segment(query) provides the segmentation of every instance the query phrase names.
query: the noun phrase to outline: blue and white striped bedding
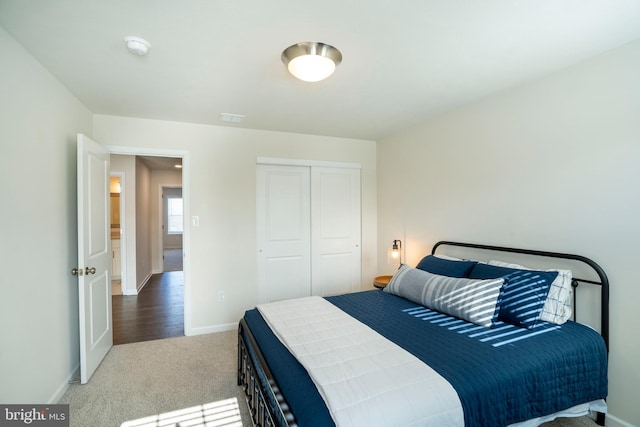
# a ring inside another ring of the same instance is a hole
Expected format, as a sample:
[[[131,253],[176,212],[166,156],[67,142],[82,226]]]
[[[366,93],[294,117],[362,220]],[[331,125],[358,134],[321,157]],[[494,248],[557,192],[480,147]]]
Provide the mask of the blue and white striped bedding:
[[[544,324],[531,330],[500,324],[488,329],[421,307],[405,299],[379,291],[366,291],[358,293],[325,298],[330,302],[425,362],[450,382],[458,394],[463,407],[466,426],[504,426],[557,412],[582,403],[604,398],[607,394],[607,362],[606,351],[602,338],[590,328],[570,321],[561,326]],[[256,309],[246,312],[245,318],[300,426],[324,426],[334,424],[324,403],[305,371],[275,337]]]
[[[413,306],[402,311],[407,314],[466,336],[470,339],[475,339],[481,342],[489,343],[495,347],[511,344],[524,339],[529,339],[541,334],[553,331],[561,327],[557,325],[544,322],[539,323],[531,329],[520,328],[508,323],[497,321],[494,327],[488,328],[476,325],[421,306]]]

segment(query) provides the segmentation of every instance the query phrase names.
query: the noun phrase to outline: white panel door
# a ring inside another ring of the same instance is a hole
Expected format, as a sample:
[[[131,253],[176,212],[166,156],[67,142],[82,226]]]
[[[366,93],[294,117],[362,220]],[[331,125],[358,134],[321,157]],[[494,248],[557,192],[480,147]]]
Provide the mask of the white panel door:
[[[113,344],[110,267],[111,261],[110,241],[109,178],[109,152],[100,145],[79,133],[77,150],[78,158],[77,170],[78,190],[77,198],[78,208],[78,256],[80,353],[81,383],[86,383],[97,368]]]
[[[361,212],[360,189],[360,169],[311,167],[312,219],[312,294],[322,296],[351,292],[360,289],[361,281]]]
[[[257,165],[257,212],[258,256],[258,286],[260,303],[311,295],[310,240],[310,172],[309,167],[265,165]]]

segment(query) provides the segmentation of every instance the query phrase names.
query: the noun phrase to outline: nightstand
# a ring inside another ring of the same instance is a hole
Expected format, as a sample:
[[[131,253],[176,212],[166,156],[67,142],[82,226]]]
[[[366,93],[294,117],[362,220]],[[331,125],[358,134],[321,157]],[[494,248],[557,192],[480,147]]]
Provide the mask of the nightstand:
[[[379,276],[374,278],[373,285],[375,287],[381,289],[388,285],[389,281],[391,280],[392,276]]]

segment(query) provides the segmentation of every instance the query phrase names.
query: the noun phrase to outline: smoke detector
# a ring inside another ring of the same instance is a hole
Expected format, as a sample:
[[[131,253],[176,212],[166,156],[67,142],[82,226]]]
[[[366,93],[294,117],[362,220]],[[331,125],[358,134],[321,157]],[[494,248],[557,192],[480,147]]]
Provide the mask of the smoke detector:
[[[150,47],[150,43],[142,38],[130,36],[125,38],[125,42],[128,50],[133,54],[143,56],[147,54]]]

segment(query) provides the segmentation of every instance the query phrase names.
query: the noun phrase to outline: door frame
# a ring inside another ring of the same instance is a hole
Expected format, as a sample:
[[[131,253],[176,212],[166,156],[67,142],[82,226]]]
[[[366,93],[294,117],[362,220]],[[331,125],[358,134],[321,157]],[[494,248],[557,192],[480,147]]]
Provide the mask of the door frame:
[[[121,289],[126,289],[126,245],[123,245],[122,242],[126,241],[126,224],[125,211],[126,213],[125,204],[125,187],[126,189],[125,180],[125,174],[121,172],[110,172],[110,176],[120,178],[120,241],[121,241],[120,252],[121,278],[120,280],[121,284]],[[110,154],[116,154],[111,152],[110,152]]]
[[[184,334],[188,336],[193,334],[191,318],[192,309],[191,300],[191,280],[190,257],[190,238],[191,230],[189,218],[190,218],[190,187],[189,182],[190,158],[189,151],[183,150],[157,149],[141,147],[118,146],[108,145],[104,147],[112,154],[119,155],[168,157],[182,158],[182,175],[184,227],[183,228],[183,260],[184,294]]]
[[[362,170],[362,165],[359,163],[342,162],[332,161],[322,161],[298,159],[284,158],[262,157],[260,156],[256,158],[256,164],[267,165],[294,166],[317,167],[331,167],[348,169],[349,168]]]

